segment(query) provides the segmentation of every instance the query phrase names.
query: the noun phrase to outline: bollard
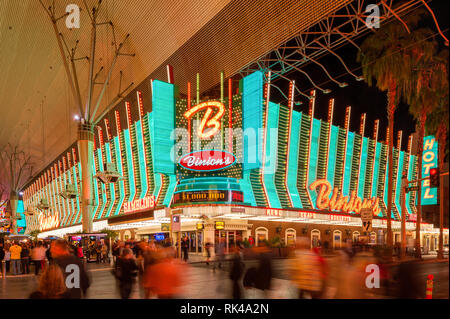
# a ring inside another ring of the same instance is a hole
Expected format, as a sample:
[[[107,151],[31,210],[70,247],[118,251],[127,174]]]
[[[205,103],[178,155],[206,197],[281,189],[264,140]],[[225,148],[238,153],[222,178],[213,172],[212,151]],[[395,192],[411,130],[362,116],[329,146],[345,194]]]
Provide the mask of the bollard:
[[[3,279],[6,279],[6,263],[3,259],[2,264],[2,275]]]
[[[431,273],[428,277],[426,289],[426,299],[432,299],[433,281],[434,277]]]

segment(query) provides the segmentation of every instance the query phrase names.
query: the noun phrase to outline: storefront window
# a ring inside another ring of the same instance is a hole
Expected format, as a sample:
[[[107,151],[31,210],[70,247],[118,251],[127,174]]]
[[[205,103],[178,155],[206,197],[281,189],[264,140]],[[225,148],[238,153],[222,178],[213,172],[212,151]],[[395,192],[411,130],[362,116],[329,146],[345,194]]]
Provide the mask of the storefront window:
[[[296,231],[294,229],[290,228],[285,231],[285,240],[286,246],[290,247],[295,246]]]
[[[358,231],[354,231],[356,232],[353,232],[353,243],[357,243],[359,239],[360,233]]]
[[[341,244],[342,236],[341,231],[337,230],[336,229],[333,233],[333,248],[335,249],[339,249],[341,248]]]
[[[259,246],[262,241],[268,240],[268,229],[264,227],[258,227],[255,231],[256,242],[256,246]]]
[[[315,229],[311,231],[311,246],[312,248],[317,247],[319,247],[320,243],[320,231],[316,229]]]

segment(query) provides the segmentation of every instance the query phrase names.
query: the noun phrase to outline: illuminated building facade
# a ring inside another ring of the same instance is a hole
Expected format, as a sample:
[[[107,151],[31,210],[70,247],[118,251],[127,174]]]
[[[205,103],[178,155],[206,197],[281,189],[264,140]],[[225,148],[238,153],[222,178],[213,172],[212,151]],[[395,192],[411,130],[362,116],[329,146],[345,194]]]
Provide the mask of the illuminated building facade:
[[[190,82],[186,97],[176,97],[176,85],[156,80],[145,81],[104,118],[97,130],[93,165],[93,173],[104,172],[107,163],[111,163],[123,178],[115,183],[105,184],[94,178],[94,229],[108,226],[134,231],[127,236],[147,234],[139,228],[147,228],[147,233],[161,233],[171,212],[166,207],[182,211],[186,227],[181,229],[195,241],[196,250],[207,239],[222,237],[235,241],[251,236],[262,241],[276,235],[291,243],[294,236],[307,235],[315,242],[327,235],[332,236],[333,247],[361,232],[360,210],[364,208],[372,209],[375,229],[386,228],[387,186],[387,144],[378,140],[378,120],[372,137],[365,136],[365,115],[361,116],[359,133],[349,131],[351,108],[347,108],[344,128],[333,125],[334,99],[330,100],[327,122],[314,118],[315,92],[311,92],[308,114],[293,110],[293,88],[291,84],[287,106],[270,102],[270,84],[263,73],[256,72],[244,78],[234,88],[232,80],[222,85],[221,96],[213,100],[201,101],[198,88],[196,96],[192,96]],[[76,147],[72,146],[24,189],[23,199],[26,208],[36,213],[27,215],[27,231],[72,228],[81,223],[80,198],[66,199],[59,195],[69,183],[74,185],[80,195],[81,170]],[[411,137],[407,146],[402,150],[400,131],[394,154],[394,174],[392,219],[398,229],[402,214],[406,214],[407,228],[411,232],[415,227],[415,192],[406,194],[406,211],[401,210],[400,186],[402,174],[406,171],[409,181],[417,178],[417,157],[411,154]],[[43,198],[49,203],[49,210],[36,210]],[[216,221],[226,220],[224,230],[217,230]],[[377,241],[378,234],[374,230],[370,241]]]

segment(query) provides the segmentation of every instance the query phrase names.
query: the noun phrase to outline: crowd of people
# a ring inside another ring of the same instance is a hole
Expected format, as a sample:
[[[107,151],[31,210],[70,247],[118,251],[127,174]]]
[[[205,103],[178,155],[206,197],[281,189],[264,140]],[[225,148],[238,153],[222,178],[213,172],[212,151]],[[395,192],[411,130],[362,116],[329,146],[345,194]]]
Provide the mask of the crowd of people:
[[[63,240],[56,240],[50,243],[40,242],[13,243],[4,245],[0,244],[0,259],[5,261],[7,272],[13,275],[29,274],[33,264],[35,276],[40,274],[38,289],[31,294],[29,298],[80,298],[85,297],[91,281],[86,270],[85,259],[102,263],[113,262],[112,272],[122,299],[129,299],[133,291],[144,292],[140,297],[149,298],[175,298],[182,297],[182,289],[189,277],[188,255],[189,247],[187,239],[182,239],[180,248],[181,258],[177,258],[178,252],[178,244],[173,245],[167,240],[161,242],[149,241],[114,241],[111,248],[106,242],[92,242],[84,247],[76,243],[69,243]],[[294,292],[291,297],[316,299],[317,298],[356,299],[373,298],[373,291],[367,285],[367,265],[379,266],[379,274],[382,296],[406,298],[422,298],[423,292],[416,276],[410,275],[416,272],[418,266],[412,261],[401,263],[395,272],[389,267],[390,262],[386,255],[370,248],[355,245],[349,240],[343,248],[333,252],[333,258],[324,255],[325,250],[321,247],[311,248],[310,240],[300,236],[290,251],[284,271]],[[216,244],[206,241],[204,258],[205,266],[225,270],[229,280],[229,297],[234,299],[249,298],[270,298],[274,285],[273,251],[266,242],[246,249],[239,242],[227,249],[224,241],[220,239]],[[73,265],[80,268],[80,283],[77,288],[68,287],[66,280]]]

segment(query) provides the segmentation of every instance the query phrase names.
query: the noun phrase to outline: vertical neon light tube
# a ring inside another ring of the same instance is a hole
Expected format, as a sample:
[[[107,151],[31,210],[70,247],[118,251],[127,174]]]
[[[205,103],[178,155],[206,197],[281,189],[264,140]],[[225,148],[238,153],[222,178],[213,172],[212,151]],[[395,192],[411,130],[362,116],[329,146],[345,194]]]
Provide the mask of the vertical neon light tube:
[[[325,164],[325,173],[324,175],[326,179],[327,177],[328,168],[329,162],[329,156],[330,150],[331,144],[330,146],[331,141],[332,129],[332,124],[333,120],[334,110],[335,99],[330,99],[329,104],[327,121],[329,125],[328,137],[327,148],[327,152]],[[334,186],[332,183],[332,187]]]
[[[375,181],[376,176],[374,171],[376,166],[376,162],[378,146],[378,136],[379,124],[379,120],[377,119],[374,124],[373,137],[374,143],[373,162],[372,160],[371,175],[369,181],[369,187],[371,187],[376,184],[377,184],[377,181]],[[369,193],[369,197],[373,197],[373,188],[372,188]]]
[[[199,73],[197,73],[196,78],[196,104],[198,105],[200,102],[200,87],[199,89],[200,83],[200,77]],[[196,150],[200,150],[200,140],[197,136],[196,141]],[[197,113],[196,118],[197,124],[199,121],[199,113]]]
[[[315,106],[316,91],[312,89],[311,94],[311,96],[309,101],[309,105],[308,114],[310,118],[310,130],[308,148],[307,157],[307,161],[306,168],[307,166],[306,179],[306,192],[308,196],[310,207],[314,207],[309,189],[309,167],[311,151],[311,146],[313,131],[313,125]]]
[[[127,130],[124,130],[124,138],[125,142],[127,159],[128,171],[129,186],[130,190],[130,196],[128,200],[130,202],[134,200],[135,196],[136,190],[134,182],[134,171],[133,154],[131,142],[131,117],[130,104],[129,102],[125,102],[126,109],[127,115],[127,126],[128,124]]]
[[[121,175],[124,175],[124,167],[122,159],[122,153],[120,139],[121,126],[120,125],[120,119],[119,112],[115,110],[115,115],[116,127],[117,135],[115,138],[116,153],[117,167],[118,170]],[[122,180],[119,183],[119,187],[120,197],[118,205],[114,214],[117,215],[119,214],[123,204],[125,196],[125,182],[126,181]]]
[[[136,124],[135,128],[137,141],[140,173],[141,187],[141,191],[140,198],[144,198],[147,194],[148,190],[147,171],[147,164],[144,137],[144,114],[142,94],[140,91],[137,91],[137,96],[139,116],[140,125]]]
[[[264,124],[263,146],[262,157],[261,179],[261,183],[263,191],[263,193],[267,203],[268,203],[268,207],[272,207],[270,201],[268,197],[267,190],[264,181],[265,168],[266,150],[266,146],[268,119],[269,108],[270,92],[271,72],[269,71],[267,75],[267,80],[265,93],[266,103],[265,111]]]
[[[289,87],[289,109],[288,130],[287,152],[286,157],[285,178],[285,188],[288,195],[288,198],[290,207],[294,207],[293,203],[292,196],[288,186],[289,163],[290,155],[291,132],[292,122],[292,116],[294,101],[294,93],[295,81],[291,81]]]
[[[232,79],[230,78],[228,82],[228,119],[229,135],[229,139],[228,144],[229,148],[228,149],[230,153],[233,153],[233,137],[232,128],[233,130],[232,123],[232,98],[233,100],[232,93]]]
[[[347,105],[346,110],[344,127],[346,131],[345,144],[344,151],[345,149],[344,156],[343,165],[343,169],[342,176],[343,176],[340,187],[341,192],[343,191],[345,175],[346,156],[348,139],[349,129],[350,120],[351,114],[351,107]]]
[[[187,101],[187,110],[190,110],[191,106],[191,83],[189,82],[187,82],[187,96],[188,94]],[[187,123],[188,139],[188,153],[192,152],[191,151],[191,122],[190,119]]]
[[[358,169],[358,173],[356,176],[356,182],[355,191],[358,196],[359,184],[359,179],[361,171],[361,163],[363,151],[364,139],[365,127],[366,113],[365,113],[361,115],[360,122],[360,127],[359,132],[361,136],[360,150],[359,159],[358,164],[359,162]]]
[[[397,210],[397,212],[401,212],[400,206],[401,207],[399,200],[400,200],[400,196],[401,190],[399,190],[401,187],[401,182],[403,166],[402,160],[404,155],[401,151],[402,141],[402,132],[401,129],[398,133],[397,146],[398,150],[397,169],[396,187],[394,187],[393,192],[393,201],[395,206]]]
[[[224,73],[222,70],[220,73],[220,101],[223,105],[224,101]],[[225,132],[224,124],[224,120],[222,116],[221,121],[221,137],[220,146],[223,151],[224,148],[224,130]]]

